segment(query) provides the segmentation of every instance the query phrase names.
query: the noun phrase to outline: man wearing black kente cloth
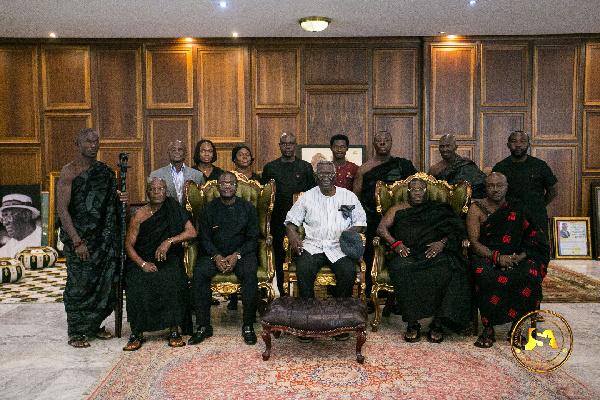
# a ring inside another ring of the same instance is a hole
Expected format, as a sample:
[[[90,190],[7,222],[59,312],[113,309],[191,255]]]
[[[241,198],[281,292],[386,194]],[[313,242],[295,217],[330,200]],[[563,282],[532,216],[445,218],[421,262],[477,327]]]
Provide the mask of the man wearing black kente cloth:
[[[210,323],[211,287],[211,279],[219,273],[227,274],[233,272],[241,284],[241,295],[243,310],[243,318],[242,335],[245,343],[252,346],[257,342],[253,326],[256,319],[258,289],[257,266],[257,253],[259,229],[257,211],[253,204],[236,196],[237,178],[232,172],[224,171],[218,179],[218,189],[220,196],[205,205],[200,213],[198,242],[201,252],[193,272],[194,299],[196,306],[196,322],[198,326],[197,332],[188,340],[190,344],[200,343],[213,335],[213,329]]]
[[[443,324],[458,332],[468,325],[471,293],[467,268],[467,259],[461,254],[462,240],[466,238],[466,230],[463,220],[456,216],[449,204],[427,199],[427,183],[420,179],[412,179],[408,185],[408,202],[396,205],[389,209],[379,225],[377,233],[391,248],[394,254],[389,261],[389,274],[393,284],[403,321],[407,322],[407,329],[403,339],[408,342],[417,342],[420,338],[420,319],[433,317],[427,337],[431,343],[440,343],[443,339]]]
[[[410,160],[389,155],[392,147],[392,137],[390,133],[386,131],[376,133],[373,139],[373,145],[376,155],[358,168],[355,178],[353,191],[359,198],[367,216],[366,243],[363,258],[366,264],[366,276],[370,276],[370,272],[372,267],[374,254],[373,240],[376,235],[376,231],[381,218],[376,209],[375,188],[378,181],[382,181],[387,184],[391,184],[399,180],[403,180],[416,173],[417,171]],[[366,286],[366,294],[370,294],[372,283],[370,279],[367,279]]]
[[[132,333],[127,344],[122,350],[129,351],[138,350],[144,341],[143,332],[170,329],[169,346],[180,347],[186,345],[178,331],[184,321],[188,305],[187,284],[188,280],[183,261],[183,249],[181,242],[193,239],[197,235],[189,218],[189,214],[174,197],[168,197],[167,183],[163,179],[156,177],[148,181],[146,193],[150,203],[137,210],[130,220],[127,232],[125,248],[128,256],[125,273],[125,280],[127,316]]]
[[[286,228],[284,224],[285,218],[293,203],[293,194],[304,192],[316,186],[313,170],[311,164],[296,157],[297,142],[296,137],[288,133],[282,133],[279,143],[281,157],[266,164],[262,174],[262,185],[274,178],[276,186],[275,202],[271,218],[271,232],[273,239],[273,248],[275,269],[279,294],[284,296],[283,281],[283,264],[285,260],[285,252],[283,248],[283,240],[286,234]]]
[[[485,348],[492,347],[495,337],[494,326],[509,322],[513,324],[510,334],[520,318],[539,307],[542,296],[542,281],[547,272],[547,267],[549,260],[549,248],[547,235],[537,227],[531,213],[522,202],[516,199],[506,199],[507,185],[506,177],[499,173],[491,173],[486,180],[487,198],[480,201],[474,201],[467,214],[467,225],[470,243],[470,249],[473,254],[471,261],[475,277],[477,301],[484,329],[482,333],[474,344],[478,347]],[[515,344],[520,347],[520,338],[517,336]]]
[[[120,252],[120,228],[117,216],[121,205],[120,201],[128,202],[128,194],[117,191],[117,183],[114,170],[96,159],[99,147],[99,135],[90,128],[83,128],[77,134],[76,142],[80,155],[70,163],[64,166],[57,184],[57,211],[61,225],[60,238],[64,245],[64,255],[66,259],[67,279],[63,297],[67,317],[69,344],[77,348],[89,347],[88,336],[106,340],[114,336],[100,325],[112,312],[116,303],[114,287],[117,264]]]
[[[558,192],[556,187],[557,179],[545,161],[527,154],[530,143],[528,135],[521,131],[514,131],[509,136],[507,145],[512,155],[497,163],[493,168],[493,172],[500,172],[507,178],[508,186],[507,197],[521,200],[529,210],[537,228],[542,230],[548,234],[548,216],[546,207],[556,198]]]

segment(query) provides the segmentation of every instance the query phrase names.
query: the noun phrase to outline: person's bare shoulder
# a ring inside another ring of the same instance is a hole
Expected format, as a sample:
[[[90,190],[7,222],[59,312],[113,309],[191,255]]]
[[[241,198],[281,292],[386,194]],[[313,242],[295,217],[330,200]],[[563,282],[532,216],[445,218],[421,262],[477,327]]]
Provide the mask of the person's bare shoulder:
[[[436,175],[445,169],[446,165],[443,161],[440,161],[429,168],[428,174],[434,176]]]
[[[61,183],[65,184],[69,183],[78,175],[77,171],[78,169],[74,162],[70,162],[63,167],[60,173],[59,183]]]

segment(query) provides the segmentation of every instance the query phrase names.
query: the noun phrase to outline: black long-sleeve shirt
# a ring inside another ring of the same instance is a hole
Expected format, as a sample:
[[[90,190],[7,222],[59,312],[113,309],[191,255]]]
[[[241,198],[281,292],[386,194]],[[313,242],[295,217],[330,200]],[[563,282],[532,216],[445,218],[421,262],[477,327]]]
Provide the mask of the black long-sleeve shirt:
[[[257,212],[253,204],[237,196],[233,205],[224,205],[220,198],[216,198],[204,206],[200,215],[199,231],[198,240],[204,254],[213,257],[217,255],[228,256],[234,253],[238,253],[242,256],[246,254],[257,250],[257,242],[259,231]]]

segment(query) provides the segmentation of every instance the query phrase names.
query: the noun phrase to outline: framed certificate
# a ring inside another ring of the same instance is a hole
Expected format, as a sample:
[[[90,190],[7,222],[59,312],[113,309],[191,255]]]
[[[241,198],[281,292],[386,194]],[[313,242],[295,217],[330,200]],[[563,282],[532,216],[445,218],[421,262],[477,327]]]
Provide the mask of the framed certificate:
[[[590,217],[553,217],[553,232],[555,248],[555,259],[591,259],[590,228]]]

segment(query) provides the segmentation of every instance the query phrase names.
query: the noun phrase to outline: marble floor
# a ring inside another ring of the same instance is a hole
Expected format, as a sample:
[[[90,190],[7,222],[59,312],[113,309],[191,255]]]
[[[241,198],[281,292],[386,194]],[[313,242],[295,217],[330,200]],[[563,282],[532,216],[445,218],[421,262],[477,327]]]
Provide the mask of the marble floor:
[[[128,323],[124,323],[123,338],[105,341],[94,340],[88,349],[75,349],[66,344],[66,318],[63,305],[59,303],[37,303],[11,304],[1,303],[0,308],[0,399],[5,400],[47,399],[51,400],[72,399],[86,399],[123,356],[122,348],[126,342],[129,331]],[[542,304],[541,308],[553,311],[565,318],[573,332],[573,352],[561,369],[585,385],[590,391],[590,398],[600,399],[600,337],[600,308],[598,303],[552,304]],[[213,323],[216,328],[215,334],[227,328],[238,330],[241,323],[241,306],[238,312],[226,311],[223,301],[219,307],[213,307]],[[600,262],[586,261],[560,261],[561,265],[596,278],[600,278]],[[380,331],[404,329],[399,317],[393,316],[387,319],[383,317],[380,327]],[[508,329],[507,325],[496,330],[501,338]],[[114,320],[111,315],[106,324],[111,331],[114,326]],[[472,337],[455,337],[450,340],[474,341]],[[262,352],[264,346],[260,340],[255,350]],[[165,332],[152,334],[154,338],[160,338]]]

